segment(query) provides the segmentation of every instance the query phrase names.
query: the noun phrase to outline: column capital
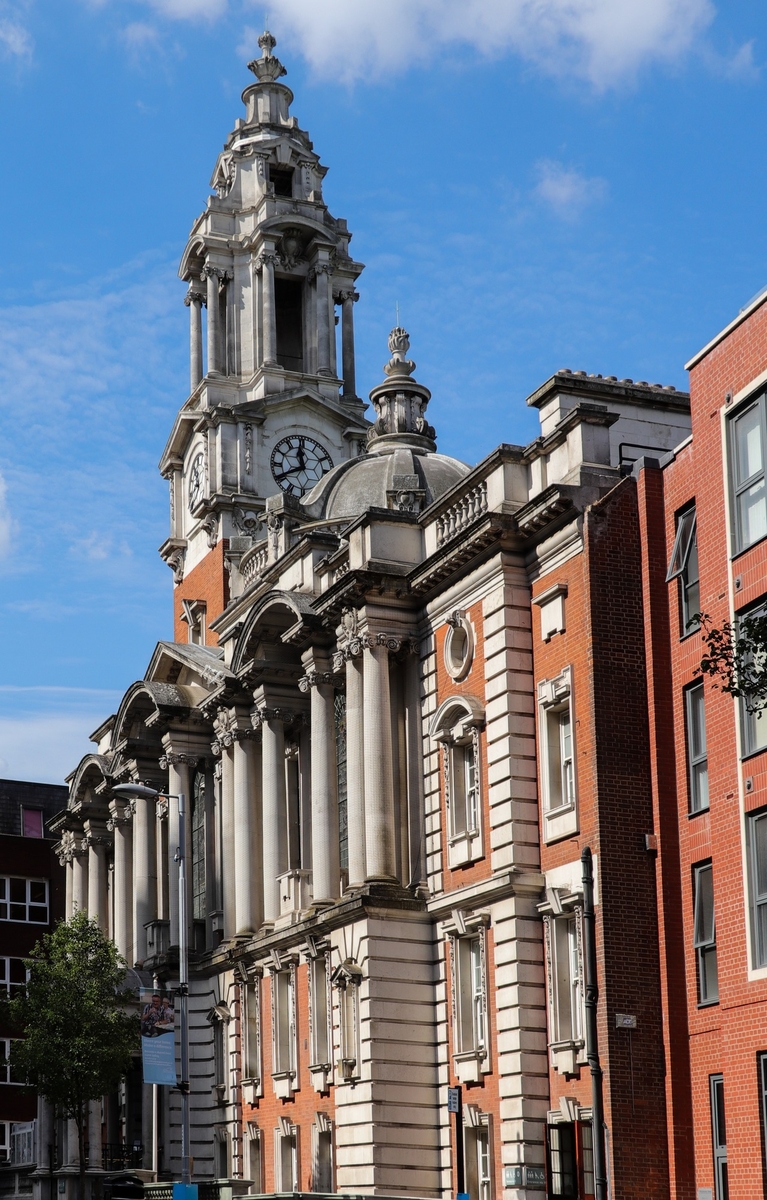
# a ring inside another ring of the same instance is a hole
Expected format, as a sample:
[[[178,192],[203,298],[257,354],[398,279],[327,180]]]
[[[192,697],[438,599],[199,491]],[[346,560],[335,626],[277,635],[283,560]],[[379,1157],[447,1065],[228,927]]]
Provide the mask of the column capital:
[[[304,693],[308,692],[312,687],[316,687],[322,685],[328,685],[336,688],[340,688],[344,682],[344,678],[343,674],[328,670],[309,670],[305,675],[299,678],[298,683],[299,690]]]
[[[279,265],[281,261],[280,256],[274,252],[262,252],[255,258],[254,263],[256,269],[259,273],[263,270],[264,266],[271,265],[273,268]]]
[[[361,635],[360,641],[363,648],[372,650],[376,648],[385,647],[389,654],[397,655],[401,652],[408,654],[417,654],[419,650],[419,644],[418,639],[409,635],[397,635],[381,631],[375,632],[369,631]]]
[[[322,261],[314,264],[310,267],[307,273],[307,277],[310,282],[314,280],[323,274],[332,275],[334,268],[333,262]]]
[[[254,710],[251,715],[251,722],[254,730],[260,729],[263,724],[273,721],[280,721],[284,724],[291,724],[295,719],[297,714],[293,710],[281,707],[269,707],[263,706]]]
[[[195,767],[199,764],[200,755],[187,752],[179,752],[168,750],[159,758],[159,764],[162,770],[166,770],[169,766],[186,765],[191,767]]]
[[[224,268],[215,267],[206,263],[201,272],[201,278],[210,279],[217,279],[220,286],[233,278],[233,272]]]
[[[114,797],[110,800],[109,807],[110,816],[106,823],[107,830],[113,831],[117,827],[123,826],[131,823],[134,811],[129,800],[121,797]]]
[[[352,287],[350,288],[339,289],[334,295],[334,299],[341,303],[349,302],[354,303],[359,299],[359,294]]]
[[[194,289],[190,285],[190,287],[184,298],[184,305],[188,307],[194,303],[207,304],[207,298],[205,293]]]

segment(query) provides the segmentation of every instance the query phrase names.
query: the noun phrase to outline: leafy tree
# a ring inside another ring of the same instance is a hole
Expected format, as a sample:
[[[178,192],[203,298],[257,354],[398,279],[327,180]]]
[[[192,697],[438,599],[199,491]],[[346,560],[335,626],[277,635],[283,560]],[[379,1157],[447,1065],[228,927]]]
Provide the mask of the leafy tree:
[[[711,677],[715,688],[741,699],[747,712],[757,714],[767,707],[767,615],[747,615],[734,622],[725,621],[721,628],[716,628],[707,614],[700,614],[692,620],[699,621],[706,649],[697,673]]]
[[[88,1104],[114,1089],[128,1070],[139,1040],[139,1017],[125,1011],[130,994],[124,988],[126,965],[114,944],[85,913],[79,912],[68,922],[62,922],[37,943],[26,963],[29,978],[25,988],[5,1005],[8,1018],[24,1037],[12,1043],[10,1061],[15,1076],[37,1089],[61,1115],[76,1121],[80,1170],[79,1199],[84,1200],[84,1141]]]

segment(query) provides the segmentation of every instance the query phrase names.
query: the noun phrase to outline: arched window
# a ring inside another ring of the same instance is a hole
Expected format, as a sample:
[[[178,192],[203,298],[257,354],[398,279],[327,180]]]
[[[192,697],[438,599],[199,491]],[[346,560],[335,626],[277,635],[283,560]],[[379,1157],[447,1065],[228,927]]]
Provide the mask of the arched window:
[[[478,700],[470,696],[454,696],[443,702],[432,720],[430,735],[442,745],[443,775],[447,816],[448,866],[453,869],[481,858],[484,854],[483,837],[482,792],[481,730],[484,725],[484,711]]]

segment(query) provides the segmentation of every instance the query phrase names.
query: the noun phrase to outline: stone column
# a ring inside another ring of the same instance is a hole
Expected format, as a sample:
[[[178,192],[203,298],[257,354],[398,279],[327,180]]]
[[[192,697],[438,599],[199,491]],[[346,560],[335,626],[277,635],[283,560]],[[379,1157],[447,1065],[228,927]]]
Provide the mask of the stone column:
[[[349,644],[344,652],[346,676],[347,783],[348,870],[350,887],[362,884],[366,877],[365,823],[363,675],[362,653],[361,644],[357,641]]]
[[[314,269],[316,285],[317,331],[317,350],[318,354],[317,373],[321,375],[331,375],[331,368],[330,342],[332,323],[332,312],[330,275],[332,271],[331,263],[318,263]]]
[[[263,709],[260,713],[262,736],[262,794],[263,816],[263,889],[264,895],[263,914],[264,922],[274,922],[280,914],[280,886],[277,877],[287,869],[286,855],[287,845],[285,749],[284,715],[280,710]]]
[[[73,855],[71,849],[67,849],[59,858],[59,862],[65,871],[65,920],[70,921],[73,914],[73,877],[74,873],[73,862]]]
[[[191,798],[190,794],[191,768],[197,761],[197,756],[175,752],[169,746],[166,753],[160,760],[161,769],[168,769],[168,792],[170,796],[168,814],[168,878],[169,882],[168,899],[170,929],[169,934],[169,946],[179,946],[179,871],[177,855],[179,843],[178,802],[174,797],[183,792],[187,801],[187,813],[191,814]],[[187,866],[187,880],[191,890],[191,821],[188,815],[185,851]],[[187,899],[188,924],[190,931],[192,918],[188,894]],[[165,735],[163,741],[169,740],[169,735]]]
[[[299,682],[299,689],[310,692],[312,848],[312,868],[313,902],[314,906],[332,903],[340,894],[339,831],[336,745],[334,705],[334,676],[325,657],[310,649],[302,656],[307,673]]]
[[[73,871],[72,894],[72,912],[81,911],[88,912],[88,849],[84,842],[82,833],[73,836],[71,852],[73,856],[72,867]]]
[[[262,273],[262,338],[263,344],[262,365],[277,365],[277,345],[275,299],[274,294],[274,267],[278,257],[274,253],[264,252],[259,257],[257,261],[257,267]]]
[[[111,841],[107,834],[106,827],[99,822],[85,820],[85,841],[88,846],[88,913],[91,919],[95,920],[104,933],[109,934],[107,872],[107,848]]]
[[[130,965],[134,962],[133,928],[133,863],[132,846],[133,834],[129,803],[123,799],[115,797],[110,802],[110,817],[106,827],[113,832],[114,846],[113,896],[114,924],[113,936],[118,949]]]
[[[380,634],[367,634],[362,638],[364,683],[364,774],[366,853],[367,879],[396,881],[396,840],[393,787],[392,732],[389,672],[389,642],[395,649],[399,644],[398,640]]]
[[[54,1128],[54,1115],[53,1106],[39,1094],[37,1100],[37,1171],[47,1171],[55,1164],[53,1158]]]
[[[350,400],[356,398],[356,372],[355,359],[353,306],[359,296],[352,288],[340,291],[340,297],[342,308],[342,343],[343,399]]]
[[[261,874],[262,852],[260,833],[260,788],[258,750],[255,740],[255,732],[252,728],[236,730],[233,746],[233,804],[235,836],[234,843],[235,889],[235,935],[252,935],[260,928],[263,918],[261,899]]]
[[[235,846],[236,838],[234,804],[234,774],[233,737],[228,710],[221,709],[214,723],[217,741],[213,743],[213,753],[221,756],[221,845],[219,873],[223,911],[224,939],[233,937],[236,930],[236,899]]]
[[[89,1103],[88,1108],[87,1131],[86,1137],[89,1145],[88,1158],[88,1165],[89,1171],[98,1171],[103,1170],[102,1129],[102,1102],[100,1098]]]
[[[407,785],[409,825],[410,879],[402,882],[426,888],[425,816],[423,792],[423,739],[421,717],[420,664],[415,641],[405,663],[405,698]]]
[[[133,926],[136,962],[142,963],[147,956],[147,933],[145,925],[155,920],[157,915],[156,803],[154,798],[139,798],[132,801],[134,812],[133,843]]]
[[[207,265],[202,273],[207,285],[207,371],[208,375],[221,373],[221,362],[220,353],[221,343],[219,289],[219,273],[217,269]]]
[[[189,307],[190,313],[190,392],[194,392],[203,377],[202,307],[205,300],[204,293],[190,286],[184,301],[185,305]]]

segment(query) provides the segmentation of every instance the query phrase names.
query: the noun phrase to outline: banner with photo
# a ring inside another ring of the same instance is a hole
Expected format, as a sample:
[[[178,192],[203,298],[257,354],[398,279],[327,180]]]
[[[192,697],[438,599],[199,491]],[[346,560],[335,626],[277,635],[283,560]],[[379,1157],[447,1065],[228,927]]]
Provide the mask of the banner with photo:
[[[177,1082],[176,1067],[175,1010],[175,997],[160,989],[140,989],[141,1036],[143,1077],[145,1083],[175,1086]]]

